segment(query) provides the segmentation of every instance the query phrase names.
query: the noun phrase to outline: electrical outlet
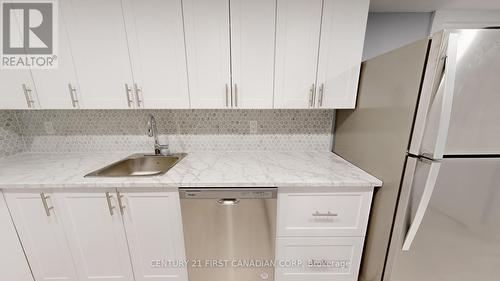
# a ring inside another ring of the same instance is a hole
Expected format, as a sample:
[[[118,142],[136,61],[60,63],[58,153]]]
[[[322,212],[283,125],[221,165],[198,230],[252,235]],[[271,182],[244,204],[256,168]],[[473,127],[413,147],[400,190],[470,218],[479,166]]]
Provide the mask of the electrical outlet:
[[[249,121],[250,134],[257,134],[258,132],[258,122],[256,121]]]
[[[54,135],[55,134],[55,130],[52,122],[44,122],[44,126],[46,134],[50,135]]]

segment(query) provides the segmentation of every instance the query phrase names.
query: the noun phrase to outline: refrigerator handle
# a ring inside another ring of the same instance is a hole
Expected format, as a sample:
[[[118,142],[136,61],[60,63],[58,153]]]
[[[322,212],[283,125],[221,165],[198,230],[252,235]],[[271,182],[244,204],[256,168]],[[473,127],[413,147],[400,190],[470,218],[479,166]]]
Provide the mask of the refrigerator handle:
[[[432,157],[434,159],[441,159],[444,154],[447,138],[450,123],[454,94],[454,90],[458,57],[457,53],[458,49],[458,40],[459,34],[455,33],[450,33],[448,41],[448,47],[446,53],[445,71],[443,85],[444,86],[441,112],[434,151]]]
[[[430,167],[429,173],[427,179],[425,183],[424,191],[418,206],[415,216],[405,237],[402,249],[404,251],[409,251],[413,241],[417,233],[426,211],[436,184],[437,178],[439,174],[441,163],[439,162],[431,162]]]

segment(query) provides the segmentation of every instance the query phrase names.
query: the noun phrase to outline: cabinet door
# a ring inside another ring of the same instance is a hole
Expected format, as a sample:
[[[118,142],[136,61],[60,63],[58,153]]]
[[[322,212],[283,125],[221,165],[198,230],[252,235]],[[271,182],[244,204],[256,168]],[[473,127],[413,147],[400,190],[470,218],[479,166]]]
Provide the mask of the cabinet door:
[[[210,1],[202,0],[182,0],[184,15],[185,31],[189,85],[191,104],[191,108],[224,108],[230,106],[231,85],[230,76],[229,4],[229,0],[214,0]]]
[[[39,281],[46,280],[57,280],[74,281],[78,280],[76,276],[71,254],[69,249],[61,220],[62,211],[57,204],[52,195],[48,194],[28,193],[14,193],[6,192],[5,196],[7,203],[33,273],[35,280]],[[55,207],[47,213],[41,196],[45,196],[48,208]]]
[[[68,32],[82,93],[84,92],[85,108],[96,109],[102,108],[107,109],[115,109],[135,107],[135,102],[132,91],[132,76],[126,34],[123,17],[121,0],[67,0],[59,2],[67,24]],[[130,91],[127,91],[125,84],[128,84]]]
[[[36,93],[32,77],[29,69],[0,69],[0,80],[2,81],[0,84],[0,109],[21,109],[40,108]]]
[[[132,269],[130,262],[126,239],[116,195],[109,193],[109,197],[104,193],[61,193],[57,194],[57,199],[61,206],[62,217],[70,246],[77,268],[79,281],[119,280],[128,281],[133,280]]]
[[[231,0],[231,9],[230,13],[231,21],[231,55],[232,61],[233,105],[238,108],[273,108],[274,49],[275,47],[275,20],[276,0],[256,0],[252,1],[240,0]]]
[[[41,108],[46,109],[64,109],[81,108],[81,95],[78,80],[76,75],[74,62],[72,56],[63,12],[59,12],[58,27],[58,65],[57,69],[44,69],[40,70],[32,69],[33,76],[36,86]],[[61,5],[57,6],[61,9]]]
[[[12,69],[0,68],[0,109],[18,109],[39,108],[38,100],[31,73],[29,69]],[[21,26],[19,24],[21,15],[12,12],[12,16],[17,19],[18,25],[12,26],[11,25],[10,34],[11,45],[23,46],[23,38],[20,31]],[[2,3],[2,5],[8,5],[8,3]]]
[[[277,267],[276,272],[276,281],[302,281],[306,280],[323,281],[354,281],[358,280],[358,275],[364,241],[364,237],[325,237],[317,238],[298,237],[294,238],[278,238],[276,252],[277,260],[300,263],[295,265],[291,264],[289,266],[285,263]]]
[[[321,22],[322,0],[277,0],[276,56],[275,71],[275,108],[309,108],[313,106],[312,102],[315,86],[317,66]]]
[[[353,0],[349,1],[341,0],[325,0],[324,5],[318,71],[316,107],[327,108],[354,108],[355,106],[362,53],[369,5],[369,0]]]
[[[131,257],[136,281],[168,280],[187,281],[186,267],[175,263],[185,260],[185,255],[183,235],[178,192],[127,192],[122,194],[122,201],[125,207],[123,218],[130,250]],[[175,262],[170,265],[161,263],[169,261]]]
[[[0,249],[3,249],[0,253],[0,280],[11,281],[33,281],[33,278],[21,245],[6,205],[5,201],[1,192],[0,193],[0,224],[3,228],[0,232]]]
[[[189,100],[183,24],[182,19],[182,8],[180,0],[124,0],[124,14],[132,61],[134,79],[136,84],[135,92],[139,108],[189,108]]]

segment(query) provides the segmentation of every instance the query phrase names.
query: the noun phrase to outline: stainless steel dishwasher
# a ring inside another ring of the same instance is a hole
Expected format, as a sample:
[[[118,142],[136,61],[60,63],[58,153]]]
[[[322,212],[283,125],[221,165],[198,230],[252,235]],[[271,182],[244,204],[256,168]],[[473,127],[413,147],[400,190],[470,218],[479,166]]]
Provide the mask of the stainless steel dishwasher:
[[[274,280],[275,237],[276,221],[276,202],[277,188],[180,188],[180,196],[186,251],[188,262],[188,281],[243,281]]]

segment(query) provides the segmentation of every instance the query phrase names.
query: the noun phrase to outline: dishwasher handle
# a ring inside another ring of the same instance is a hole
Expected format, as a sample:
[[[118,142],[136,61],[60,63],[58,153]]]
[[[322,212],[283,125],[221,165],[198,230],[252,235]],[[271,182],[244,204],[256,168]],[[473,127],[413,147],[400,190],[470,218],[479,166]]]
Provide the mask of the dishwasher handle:
[[[240,202],[239,199],[233,198],[222,198],[218,200],[217,199],[217,203],[223,206],[234,206],[238,204]]]

